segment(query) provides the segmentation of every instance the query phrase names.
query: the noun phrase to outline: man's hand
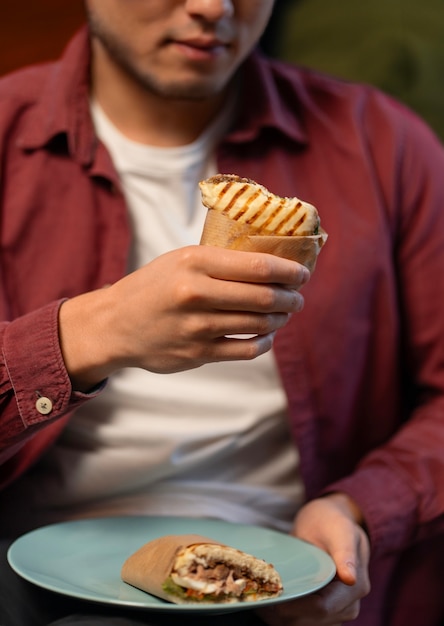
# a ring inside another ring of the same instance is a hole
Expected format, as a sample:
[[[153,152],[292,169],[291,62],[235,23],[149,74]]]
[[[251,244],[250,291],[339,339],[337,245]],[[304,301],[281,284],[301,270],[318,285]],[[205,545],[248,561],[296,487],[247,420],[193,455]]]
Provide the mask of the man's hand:
[[[336,565],[337,573],[335,579],[320,591],[288,603],[279,604],[269,609],[262,609],[258,613],[265,622],[271,626],[319,626],[323,625],[338,626],[357,617],[360,609],[360,600],[370,592],[368,566],[370,551],[368,537],[361,526],[362,520],[357,505],[344,494],[335,493],[325,497],[314,500],[302,507],[295,520],[292,534],[315,545],[329,553]]]
[[[236,251],[206,246],[190,246],[163,255],[109,287],[68,300],[61,306],[59,322],[61,347],[66,366],[76,389],[88,389],[122,367],[138,367],[160,373],[167,373],[194,368],[208,362],[253,359],[271,348],[275,332],[287,323],[290,315],[303,307],[303,297],[297,292],[308,279],[308,270],[297,263],[268,254]],[[227,336],[240,334],[254,335],[246,340]]]

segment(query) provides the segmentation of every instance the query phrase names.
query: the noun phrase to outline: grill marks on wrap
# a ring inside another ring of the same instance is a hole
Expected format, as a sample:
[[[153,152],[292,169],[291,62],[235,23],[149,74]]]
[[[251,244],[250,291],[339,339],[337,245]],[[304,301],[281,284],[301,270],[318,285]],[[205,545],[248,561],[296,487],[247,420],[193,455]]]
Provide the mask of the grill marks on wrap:
[[[246,224],[265,234],[279,233],[291,236],[301,233],[308,217],[307,206],[315,211],[314,207],[302,202],[296,198],[282,198],[271,193],[253,180],[232,175],[217,175],[200,184],[211,184],[211,203],[204,199],[204,203],[210,208],[215,208],[228,215],[232,219]],[[306,230],[311,228],[311,232],[303,234],[312,234],[318,225],[317,220],[314,227],[308,221]]]
[[[227,211],[233,209],[243,196],[247,193],[248,189],[248,185],[243,185],[232,197],[231,201],[227,205]],[[243,201],[243,205],[238,211],[235,216],[235,220],[239,216],[243,215],[249,207],[251,203],[252,199],[251,198]],[[228,182],[219,193],[219,198],[222,199],[225,194],[230,190],[233,185],[231,182]]]
[[[282,219],[277,223],[276,230],[283,230],[286,224],[290,223],[302,206],[302,202],[299,202],[291,209],[282,214]],[[279,204],[268,219],[260,226],[268,231],[270,225],[282,209],[286,203],[286,199],[280,198]],[[286,234],[290,236],[294,235],[298,228],[305,222],[306,214],[304,213],[293,225],[291,228],[286,229]],[[272,201],[268,200],[267,205]]]

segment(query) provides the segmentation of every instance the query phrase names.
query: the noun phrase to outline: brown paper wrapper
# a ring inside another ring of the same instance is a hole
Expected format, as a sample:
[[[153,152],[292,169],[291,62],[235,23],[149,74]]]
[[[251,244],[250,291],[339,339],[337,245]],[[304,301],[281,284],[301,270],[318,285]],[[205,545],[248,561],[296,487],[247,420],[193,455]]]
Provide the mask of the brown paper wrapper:
[[[172,571],[176,556],[182,549],[200,543],[221,545],[218,541],[196,534],[187,534],[183,535],[167,535],[146,543],[126,560],[122,567],[121,574],[122,580],[133,586],[150,594],[172,602],[177,602],[177,598],[165,592],[162,586],[170,575]]]
[[[312,273],[315,268],[317,258],[328,236],[322,228],[318,235],[308,236],[277,236],[259,235],[248,225],[240,224],[218,211],[209,209],[206,218],[200,242],[201,245],[209,245],[226,248],[247,251],[264,252],[299,262],[308,268]]]

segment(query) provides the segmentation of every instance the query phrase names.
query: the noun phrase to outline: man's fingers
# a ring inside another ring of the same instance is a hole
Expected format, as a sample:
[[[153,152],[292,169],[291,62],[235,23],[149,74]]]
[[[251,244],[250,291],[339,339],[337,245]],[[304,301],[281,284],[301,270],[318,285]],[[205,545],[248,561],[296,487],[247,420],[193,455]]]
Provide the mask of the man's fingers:
[[[293,289],[289,289],[274,285],[240,284],[235,285],[231,282],[230,290],[226,289],[226,283],[220,285],[220,291],[214,285],[211,299],[211,303],[216,310],[246,310],[259,313],[272,313],[276,312],[287,313],[293,313],[301,311],[304,305],[304,298],[302,294]],[[239,307],[243,302],[245,303],[244,307]]]
[[[365,596],[370,590],[370,584],[367,564],[370,550],[368,537],[363,529],[359,529],[352,545],[348,546],[346,544],[342,545],[341,549],[331,551],[331,555],[336,565],[338,579],[347,585],[357,585]]]
[[[260,283],[277,283],[295,288],[299,288],[309,280],[310,276],[309,270],[299,263],[278,257],[270,254],[235,250],[227,250],[207,246],[203,246],[199,249],[205,257],[201,267],[213,278],[243,282]],[[193,255],[193,246],[189,249],[185,248],[183,253],[187,255],[187,250]]]
[[[354,585],[357,580],[357,569],[354,561],[346,556],[342,559],[338,559],[337,564],[337,576],[344,584],[349,585]]]

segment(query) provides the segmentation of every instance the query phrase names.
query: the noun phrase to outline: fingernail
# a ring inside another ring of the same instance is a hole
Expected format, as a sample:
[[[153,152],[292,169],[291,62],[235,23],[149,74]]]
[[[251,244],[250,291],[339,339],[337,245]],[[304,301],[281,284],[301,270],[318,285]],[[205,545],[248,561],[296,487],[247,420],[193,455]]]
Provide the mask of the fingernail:
[[[302,284],[304,284],[308,282],[310,278],[310,274],[309,270],[305,267],[303,267],[302,274]]]

